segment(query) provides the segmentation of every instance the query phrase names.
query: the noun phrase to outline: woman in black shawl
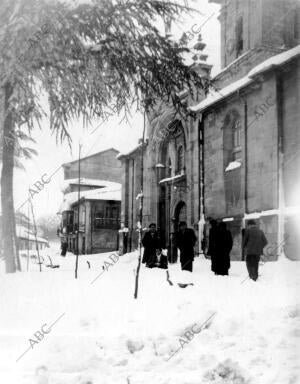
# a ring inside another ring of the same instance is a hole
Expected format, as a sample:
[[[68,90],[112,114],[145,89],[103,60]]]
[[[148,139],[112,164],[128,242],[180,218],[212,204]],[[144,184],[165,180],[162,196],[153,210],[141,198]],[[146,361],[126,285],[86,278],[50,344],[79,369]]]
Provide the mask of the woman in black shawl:
[[[209,233],[209,241],[207,254],[211,257],[211,269],[216,275],[217,267],[217,242],[218,234],[217,221],[215,220],[211,220],[210,223],[211,227]]]
[[[217,236],[216,255],[217,253],[215,266],[216,268],[215,273],[218,275],[228,275],[228,271],[230,268],[230,254],[233,244],[232,236],[230,231],[226,227],[226,223],[221,222],[218,227]]]

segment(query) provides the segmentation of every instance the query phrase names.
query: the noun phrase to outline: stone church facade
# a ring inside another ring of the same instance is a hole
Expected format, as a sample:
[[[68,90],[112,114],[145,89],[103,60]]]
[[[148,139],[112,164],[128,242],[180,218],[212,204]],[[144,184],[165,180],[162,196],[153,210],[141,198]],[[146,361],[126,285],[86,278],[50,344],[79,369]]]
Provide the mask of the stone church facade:
[[[300,10],[298,0],[264,0],[260,1],[244,0],[214,0],[221,5],[220,17],[221,29],[221,72],[212,79],[213,90],[206,95],[201,91],[199,100],[194,100],[184,91],[178,95],[188,104],[190,113],[184,118],[175,116],[172,108],[162,104],[147,119],[147,140],[130,153],[120,156],[123,165],[122,212],[121,219],[127,235],[127,252],[137,246],[137,229],[139,202],[136,198],[141,189],[141,157],[143,152],[144,173],[143,187],[144,197],[143,228],[153,221],[158,226],[165,246],[169,249],[171,262],[176,260],[173,238],[180,221],[186,221],[198,234],[198,253],[207,250],[203,241],[207,237],[208,223],[211,218],[226,222],[234,237],[234,245],[231,255],[232,259],[242,260],[243,256],[241,244],[244,226],[250,218],[256,218],[270,242],[265,254],[272,260],[276,258],[282,247],[290,259],[300,255],[300,107]],[[203,76],[210,78],[210,65],[198,59],[197,67]]]

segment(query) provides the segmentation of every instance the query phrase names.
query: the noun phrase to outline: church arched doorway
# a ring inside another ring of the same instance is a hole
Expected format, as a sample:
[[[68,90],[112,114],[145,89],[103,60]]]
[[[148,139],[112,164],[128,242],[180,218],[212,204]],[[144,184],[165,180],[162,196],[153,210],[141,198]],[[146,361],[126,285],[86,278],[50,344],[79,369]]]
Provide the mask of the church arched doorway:
[[[174,215],[172,218],[172,222],[171,237],[170,235],[171,240],[169,252],[170,252],[169,257],[169,261],[172,263],[178,262],[177,261],[178,254],[175,240],[177,232],[178,232],[179,223],[182,221],[187,221],[187,211],[185,202],[181,201],[177,203],[177,204],[174,211]]]
[[[180,201],[176,206],[174,214],[174,231],[177,232],[178,230],[179,223],[183,221],[187,222],[187,209],[186,204],[184,201]]]

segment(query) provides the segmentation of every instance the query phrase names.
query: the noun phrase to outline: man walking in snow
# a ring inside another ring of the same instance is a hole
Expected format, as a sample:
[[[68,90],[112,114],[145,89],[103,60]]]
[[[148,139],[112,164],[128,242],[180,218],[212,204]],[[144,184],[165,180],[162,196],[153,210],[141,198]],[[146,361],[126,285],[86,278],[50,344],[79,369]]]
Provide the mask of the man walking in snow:
[[[180,255],[181,269],[186,270],[191,272],[193,271],[194,251],[194,247],[197,240],[196,236],[192,228],[187,228],[186,222],[180,222],[179,227],[179,231],[176,235],[176,245],[180,251]]]
[[[249,220],[247,229],[245,230],[245,234],[243,243],[243,247],[246,252],[246,263],[250,279],[256,281],[258,277],[258,269],[260,257],[263,253],[263,248],[268,244],[267,240],[263,231],[258,228],[254,220]]]
[[[68,243],[66,238],[63,238],[61,242],[61,256],[65,257],[67,252],[68,247]]]
[[[156,266],[157,262],[157,253],[161,250],[161,246],[160,241],[157,230],[156,229],[156,224],[152,223],[149,226],[149,231],[146,232],[142,240],[142,243],[144,247],[144,251],[142,263],[146,263],[146,267],[152,268]]]

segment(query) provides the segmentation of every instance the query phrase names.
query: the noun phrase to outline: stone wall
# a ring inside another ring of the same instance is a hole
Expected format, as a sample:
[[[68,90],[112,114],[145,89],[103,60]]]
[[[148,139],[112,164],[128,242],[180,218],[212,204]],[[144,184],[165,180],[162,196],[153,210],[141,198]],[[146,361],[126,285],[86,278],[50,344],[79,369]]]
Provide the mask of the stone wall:
[[[92,242],[93,246],[92,252],[95,253],[101,253],[105,252],[116,251],[118,248],[118,231],[113,229],[103,229],[100,231],[93,231],[92,235],[93,243]]]
[[[290,63],[283,75],[283,134],[284,138],[283,145],[284,154],[283,163],[284,196],[287,209],[287,213],[285,217],[285,231],[286,239],[284,249],[287,256],[292,259],[300,259],[300,169],[300,125],[299,127],[300,118],[300,59]]]
[[[97,179],[110,181],[115,182],[120,182],[122,173],[122,166],[120,161],[116,157],[119,152],[114,149],[110,149],[85,158],[81,159],[81,177],[93,179]],[[78,161],[68,163],[64,164],[64,179],[69,179],[78,178]]]
[[[300,182],[299,178],[300,170],[300,99],[300,60],[296,61],[293,61],[283,74],[283,115],[284,137],[283,147],[284,151],[284,160],[283,169],[285,190],[284,193],[287,207],[288,206],[300,205],[300,185],[296,186],[295,181]]]
[[[247,96],[248,116],[247,143],[248,141],[247,168],[247,181],[248,211],[250,212],[270,210],[278,208],[278,129],[276,91],[276,80],[274,74],[265,78],[259,89],[253,91]]]

